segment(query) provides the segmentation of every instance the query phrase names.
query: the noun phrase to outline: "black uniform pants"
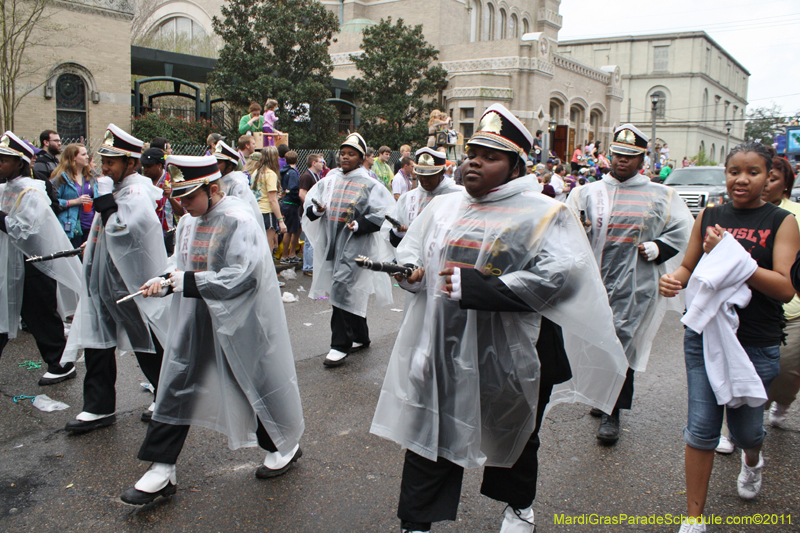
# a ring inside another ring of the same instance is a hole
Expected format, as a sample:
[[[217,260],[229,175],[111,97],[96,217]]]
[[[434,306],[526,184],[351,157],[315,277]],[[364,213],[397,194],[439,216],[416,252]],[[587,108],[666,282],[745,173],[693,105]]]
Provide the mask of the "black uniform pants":
[[[440,457],[435,462],[422,457],[409,450],[406,454],[402,478],[398,515],[404,527],[410,529],[429,530],[432,522],[456,519],[464,468]],[[538,460],[537,455],[540,442],[538,435],[543,415],[554,384],[542,382],[540,388],[534,430],[517,462],[511,468],[485,467],[480,493],[491,498],[508,504],[517,509],[529,508],[535,498],[538,473]]]
[[[115,413],[116,407],[116,393],[115,389],[116,375],[116,366],[115,347],[104,349],[84,349],[86,372],[84,380],[84,404],[83,411],[99,415]],[[164,351],[157,339],[151,332],[151,336],[157,353],[134,352],[144,375],[153,386],[156,394],[158,390],[158,382]]]
[[[331,348],[338,350],[345,353],[349,352],[354,342],[365,344],[370,344],[369,331],[366,318],[354,314],[333,306],[331,320]]]
[[[175,464],[184,444],[190,428],[190,425],[174,425],[150,420],[145,439],[138,454],[138,458],[144,461],[171,464]],[[257,429],[256,434],[259,446],[270,453],[278,450],[259,419],[257,417]]]
[[[632,400],[634,392],[634,376],[635,372],[632,368],[628,368],[625,381],[618,397],[614,410],[614,412],[618,414],[619,410],[622,409],[630,410],[632,406]]]
[[[47,364],[48,372],[55,373],[63,373],[60,362],[66,343],[62,320],[58,312],[57,301],[57,282],[26,261],[25,267],[21,316],[35,340],[43,361]],[[8,340],[8,334],[0,334],[0,356]],[[17,317],[9,317],[13,320]]]

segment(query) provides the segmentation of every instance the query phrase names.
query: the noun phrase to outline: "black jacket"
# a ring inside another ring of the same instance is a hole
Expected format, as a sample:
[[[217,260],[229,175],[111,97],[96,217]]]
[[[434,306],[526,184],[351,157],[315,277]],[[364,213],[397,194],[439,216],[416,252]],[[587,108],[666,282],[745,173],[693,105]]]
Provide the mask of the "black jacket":
[[[46,190],[47,194],[51,201],[51,210],[57,215],[65,209],[58,203],[58,194],[56,189],[52,184],[50,180],[51,174],[58,164],[58,160],[48,152],[43,150],[37,155],[35,163],[33,167],[33,175],[34,179],[38,179],[45,182]]]

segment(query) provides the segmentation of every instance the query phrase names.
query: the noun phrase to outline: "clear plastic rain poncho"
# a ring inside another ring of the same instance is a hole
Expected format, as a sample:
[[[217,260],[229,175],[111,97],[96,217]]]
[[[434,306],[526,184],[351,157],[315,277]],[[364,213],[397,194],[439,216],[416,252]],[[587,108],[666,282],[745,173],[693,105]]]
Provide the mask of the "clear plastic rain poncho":
[[[155,211],[156,201],[163,196],[163,191],[144,176],[133,173],[114,186],[113,195],[118,208],[103,225],[99,212],[94,218],[83,257],[83,266],[81,296],[61,364],[76,360],[78,350],[83,348],[102,349],[117,347],[123,350],[150,353],[156,352],[151,335],[151,328],[161,346],[165,345],[169,327],[167,310],[168,300],[138,297],[118,305],[117,300],[138,291],[145,282],[166,272],[167,260],[161,224]]]
[[[0,265],[5,265],[0,270],[0,333],[7,333],[10,340],[16,337],[22,305],[25,265],[25,256],[44,256],[73,248],[62,227],[52,210],[46,192],[44,182],[26,177],[18,177],[0,186],[0,209],[6,213],[6,232],[0,232]],[[59,310],[64,318],[73,314],[78,301],[78,293],[80,289],[80,260],[75,256],[32,264],[49,277],[57,281]]]
[[[375,261],[392,261],[393,255],[389,246],[378,231],[358,236],[346,227],[348,223],[362,217],[380,227],[385,216],[396,201],[382,183],[370,177],[366,170],[361,166],[346,174],[339,169],[332,170],[326,177],[315,184],[306,195],[302,226],[314,249],[314,274],[309,298],[318,298],[329,295],[331,304],[339,308],[365,318],[369,296],[374,293],[379,307],[392,303],[391,278],[385,273],[372,271],[358,267],[355,262],[356,257],[363,255]],[[306,210],[313,205],[313,198],[327,208],[321,217],[313,221],[307,218]]]
[[[256,198],[250,186],[248,177],[244,172],[238,171],[233,171],[217,180],[221,191],[226,195],[236,197],[242,199],[252,210],[257,222],[265,232],[264,221]]]
[[[416,219],[398,248],[399,262],[425,267],[421,290],[409,302],[391,357],[370,432],[392,440],[433,462],[440,456],[467,469],[484,465],[506,467],[513,466],[534,430],[539,388],[540,364],[535,347],[543,315],[561,326],[573,379],[555,387],[550,404],[579,400],[610,412],[623,385],[627,364],[621,345],[614,334],[611,309],[581,224],[567,207],[536,192],[532,180],[517,179],[478,199],[462,193],[438,196]],[[466,310],[443,293],[442,268],[475,268],[497,277],[536,312],[522,313]]]
[[[638,175],[622,183],[608,174],[601,180],[576,189],[567,199],[567,203],[578,215],[582,210],[592,225],[587,233],[608,294],[617,334],[625,349],[630,367],[636,371],[645,371],[653,340],[668,307],[668,300],[658,294],[658,281],[663,274],[679,266],[686,249],[694,220],[686,204],[673,189],[650,181],[646,176]],[[677,250],[678,254],[667,262],[659,265],[640,257],[637,247],[640,243],[657,240]]]
[[[404,225],[408,228],[417,216],[428,204],[432,198],[440,195],[464,191],[463,187],[456,184],[452,178],[444,177],[437,187],[432,191],[428,191],[419,186],[403,194],[397,201],[387,214]],[[389,235],[393,227],[388,221],[384,221],[381,228],[381,233],[386,241],[389,242]],[[403,235],[397,233],[398,237]]]
[[[264,233],[241,199],[225,197],[202,217],[183,216],[178,226],[176,238],[176,268],[181,271],[193,271],[200,298],[187,297],[184,292],[174,294],[171,308],[170,331],[159,381],[159,392],[153,417],[156,421],[179,425],[198,425],[226,434],[230,449],[256,445],[257,415],[281,454],[288,454],[299,441],[305,428],[290,339],[276,274]]]

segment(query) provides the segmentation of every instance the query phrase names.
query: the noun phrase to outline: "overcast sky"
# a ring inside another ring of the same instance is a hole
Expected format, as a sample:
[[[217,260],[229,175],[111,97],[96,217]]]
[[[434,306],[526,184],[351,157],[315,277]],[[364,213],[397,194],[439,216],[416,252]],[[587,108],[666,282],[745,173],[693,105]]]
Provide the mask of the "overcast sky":
[[[559,33],[559,40],[598,37],[704,30],[721,46],[750,72],[748,88],[748,111],[757,107],[769,107],[774,102],[781,106],[784,113],[800,112],[800,64],[796,63],[800,55],[800,0],[643,0],[562,0],[559,11],[563,18],[563,27]]]

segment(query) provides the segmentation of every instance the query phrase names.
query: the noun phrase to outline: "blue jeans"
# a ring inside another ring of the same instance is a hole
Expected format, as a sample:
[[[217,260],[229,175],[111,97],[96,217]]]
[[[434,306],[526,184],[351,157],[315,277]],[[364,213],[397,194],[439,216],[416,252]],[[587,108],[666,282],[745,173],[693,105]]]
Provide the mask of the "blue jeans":
[[[730,433],[730,440],[736,445],[744,449],[752,449],[760,446],[766,435],[763,425],[764,405],[756,407],[743,406],[736,408],[728,408],[718,405],[715,395],[710,385],[704,364],[703,337],[687,327],[685,334],[684,345],[688,392],[688,420],[683,432],[686,444],[698,450],[712,450],[717,447],[724,413],[727,408],[727,422]],[[780,349],[778,345],[767,347],[743,347],[751,361],[766,390],[779,372]]]
[[[313,248],[306,236],[304,243],[303,250],[303,265],[302,270],[308,272],[313,272]]]

